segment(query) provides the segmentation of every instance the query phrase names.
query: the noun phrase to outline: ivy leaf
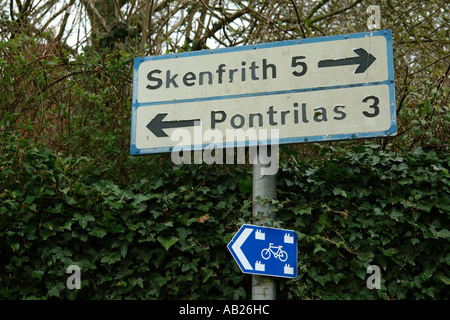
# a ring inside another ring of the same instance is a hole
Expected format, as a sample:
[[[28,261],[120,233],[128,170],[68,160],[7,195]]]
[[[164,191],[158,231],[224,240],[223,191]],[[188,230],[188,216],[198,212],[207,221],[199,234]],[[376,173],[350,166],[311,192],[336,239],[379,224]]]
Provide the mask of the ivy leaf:
[[[331,275],[331,279],[337,284],[341,279],[345,279],[347,277],[342,273],[332,273]]]
[[[66,289],[67,289],[63,283],[62,282],[58,282],[53,286],[52,286],[48,292],[48,294],[51,298],[53,296],[57,297],[60,297],[60,291]]]
[[[238,186],[241,193],[246,194],[251,194],[252,192],[252,178],[251,176],[240,180]]]
[[[10,243],[10,245],[13,250],[14,251],[15,251],[19,250],[20,246],[20,244],[16,242],[14,243]]]
[[[440,274],[439,276],[438,274],[438,278],[443,281],[445,285],[450,285],[450,278],[444,275]]]
[[[94,236],[98,238],[103,238],[107,233],[103,228],[95,227],[89,232],[89,234]]]
[[[450,231],[446,229],[443,229],[437,232],[434,230],[432,230],[433,234],[438,237],[443,238],[448,238],[446,239],[450,238]]]
[[[311,215],[312,213],[312,207],[300,208],[302,207],[295,207],[291,209],[295,215],[302,215],[306,214]]]
[[[327,219],[328,219],[328,217],[327,213],[324,213],[319,216],[319,217],[317,225],[315,226],[318,232],[318,233],[322,232],[325,228],[330,226],[330,224]]]
[[[197,273],[198,269],[195,263],[191,262],[184,264],[183,265],[181,271],[184,272],[185,272],[192,269],[195,273],[196,271]]]
[[[40,233],[41,237],[42,235],[43,240],[47,240],[50,236],[52,236],[56,235],[56,232],[53,230],[41,230]]]
[[[322,247],[320,243],[315,243],[315,247],[313,253],[314,254],[321,251],[326,252],[326,249]]]
[[[32,278],[37,278],[38,280],[42,280],[43,274],[44,276],[44,271],[40,270],[33,270],[31,274]]]
[[[347,197],[347,195],[346,191],[338,187],[337,187],[333,189],[333,194],[336,195],[340,195],[344,197]]]
[[[166,250],[167,251],[168,251],[170,247],[174,245],[178,240],[178,238],[174,237],[174,236],[166,238],[167,237],[159,236],[157,239]]]
[[[137,194],[136,196],[135,194],[134,201],[132,203],[133,206],[136,206],[142,202],[146,201],[151,198],[150,197],[142,194]]]
[[[77,214],[74,215],[74,219],[77,220],[82,228],[85,229],[89,221],[95,221],[95,218],[91,215],[82,215],[77,213]]]
[[[121,260],[121,258],[120,253],[109,253],[109,254],[101,258],[100,262],[110,264],[112,264],[116,262]]]
[[[234,300],[238,300],[241,297],[245,297],[246,295],[246,293],[244,289],[242,288],[244,287],[238,287],[234,292]]]

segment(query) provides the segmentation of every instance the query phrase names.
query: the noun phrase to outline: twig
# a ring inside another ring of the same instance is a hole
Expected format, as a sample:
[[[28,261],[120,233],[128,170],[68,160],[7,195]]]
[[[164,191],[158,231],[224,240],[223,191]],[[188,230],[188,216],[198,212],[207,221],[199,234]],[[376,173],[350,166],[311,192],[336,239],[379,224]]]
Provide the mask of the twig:
[[[306,38],[305,30],[304,30],[298,9],[297,4],[296,6],[295,0],[291,0],[292,6],[293,4],[294,9],[298,22],[300,29],[304,38]]]

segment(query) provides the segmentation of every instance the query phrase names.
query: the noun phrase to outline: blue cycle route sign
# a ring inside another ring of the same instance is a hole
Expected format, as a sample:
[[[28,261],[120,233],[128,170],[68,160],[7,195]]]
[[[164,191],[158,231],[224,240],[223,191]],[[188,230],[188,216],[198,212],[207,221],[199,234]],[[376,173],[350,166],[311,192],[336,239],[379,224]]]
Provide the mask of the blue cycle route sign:
[[[265,227],[247,224],[244,224],[236,234],[227,246],[243,273],[289,278],[293,278],[297,277],[297,237],[294,231],[289,230]]]

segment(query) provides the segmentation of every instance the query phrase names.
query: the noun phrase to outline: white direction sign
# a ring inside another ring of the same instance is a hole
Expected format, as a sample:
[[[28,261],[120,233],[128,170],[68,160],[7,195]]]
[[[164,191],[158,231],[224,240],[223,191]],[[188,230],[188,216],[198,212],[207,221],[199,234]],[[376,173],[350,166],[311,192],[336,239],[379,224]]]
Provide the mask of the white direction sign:
[[[258,45],[135,58],[134,66],[131,142],[130,152],[136,155],[149,153],[170,152],[175,147],[182,148],[203,149],[213,144],[223,146],[249,145],[274,142],[291,143],[364,138],[395,135],[397,130],[396,121],[392,46],[391,30],[371,32],[278,42]]]

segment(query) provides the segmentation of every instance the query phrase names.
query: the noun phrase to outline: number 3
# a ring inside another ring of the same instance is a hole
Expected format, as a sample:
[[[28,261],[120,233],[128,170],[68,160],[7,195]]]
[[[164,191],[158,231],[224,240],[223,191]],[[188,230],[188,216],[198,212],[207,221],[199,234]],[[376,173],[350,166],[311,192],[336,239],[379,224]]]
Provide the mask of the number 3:
[[[362,102],[366,102],[369,100],[373,100],[373,104],[370,105],[369,108],[373,108],[374,109],[373,113],[368,113],[370,112],[364,111],[362,112],[364,116],[371,118],[376,117],[379,113],[379,109],[378,105],[379,103],[379,99],[375,96],[366,96],[362,101]]]

